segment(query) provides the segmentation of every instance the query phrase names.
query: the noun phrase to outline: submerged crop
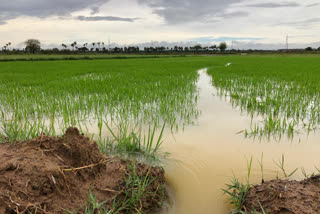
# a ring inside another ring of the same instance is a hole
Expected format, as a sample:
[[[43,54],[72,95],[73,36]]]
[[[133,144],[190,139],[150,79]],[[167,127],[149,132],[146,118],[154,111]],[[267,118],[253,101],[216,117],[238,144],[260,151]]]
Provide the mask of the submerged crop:
[[[193,58],[189,61],[185,58],[165,58],[163,59],[124,59],[81,61],[4,62],[1,63],[0,78],[0,140],[4,141],[25,140],[39,135],[43,132],[52,135],[62,134],[60,132],[70,126],[77,126],[85,133],[101,135],[103,130],[107,130],[105,123],[109,124],[126,121],[131,124],[156,125],[160,127],[165,123],[173,129],[192,123],[199,114],[197,107],[197,100],[198,92],[195,84],[199,75],[195,72],[203,63],[208,63],[208,59]]]
[[[310,132],[318,129],[320,124],[320,79],[319,62],[317,57],[283,57],[276,56],[272,57],[267,57],[243,58],[234,62],[231,66],[220,66],[211,68],[208,72],[213,78],[213,85],[217,88],[219,96],[227,96],[234,107],[238,107],[252,117],[252,123],[250,128],[243,130],[244,136],[263,137],[271,137],[280,138],[285,134],[291,138],[295,134],[304,131]]]

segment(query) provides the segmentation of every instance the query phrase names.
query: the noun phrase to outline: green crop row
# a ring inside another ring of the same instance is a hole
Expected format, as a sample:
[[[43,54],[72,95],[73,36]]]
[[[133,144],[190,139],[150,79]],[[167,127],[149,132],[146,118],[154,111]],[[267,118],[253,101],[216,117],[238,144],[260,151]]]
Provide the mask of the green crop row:
[[[211,68],[208,72],[213,78],[213,84],[217,89],[219,95],[228,97],[233,106],[238,107],[252,117],[253,121],[250,128],[243,130],[245,136],[264,137],[280,137],[285,134],[291,137],[297,133],[314,131],[318,129],[320,124],[320,61],[318,56],[293,56],[289,57],[271,56],[266,57],[252,57],[242,58],[241,60],[233,59],[230,66],[218,66]],[[263,118],[258,121],[257,118]]]

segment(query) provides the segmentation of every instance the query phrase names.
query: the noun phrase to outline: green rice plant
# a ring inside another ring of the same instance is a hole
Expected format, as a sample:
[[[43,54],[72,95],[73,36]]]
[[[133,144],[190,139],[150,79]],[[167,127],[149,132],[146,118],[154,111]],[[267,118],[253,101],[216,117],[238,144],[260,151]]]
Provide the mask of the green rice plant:
[[[230,196],[230,200],[231,204],[236,208],[231,212],[235,214],[241,212],[243,208],[243,204],[247,193],[250,187],[250,185],[241,183],[237,178],[233,177],[231,179],[231,184],[226,184],[226,189],[222,189],[222,191]]]
[[[89,189],[88,201],[88,205],[85,208],[84,213],[87,214],[93,214],[97,213],[102,214],[110,214],[113,213],[102,206],[108,201],[99,202],[97,201],[96,196],[92,194],[91,189]]]
[[[48,134],[60,135],[65,128],[72,126],[85,127],[89,124],[96,124],[94,134],[102,137],[104,128],[103,124],[105,120],[116,122],[123,120],[131,121],[145,127],[149,124],[163,124],[164,122],[175,131],[195,122],[200,113],[198,107],[197,70],[204,67],[209,67],[208,74],[212,75],[212,82],[220,96],[227,97],[234,107],[238,107],[252,117],[252,126],[245,129],[244,133],[246,137],[268,138],[276,136],[277,140],[286,134],[290,139],[302,129],[308,132],[319,130],[320,120],[320,89],[319,84],[320,76],[317,70],[319,63],[318,56],[290,56],[282,57],[276,56],[253,56],[243,57],[237,56],[201,57],[148,58],[97,60],[57,61],[25,61],[1,62],[0,79],[0,131],[3,139],[7,135],[12,140],[23,140],[28,137],[44,131]],[[232,66],[224,67],[225,63],[232,61]],[[20,128],[31,130],[29,134]],[[256,119],[257,116],[262,117],[262,122]],[[63,56],[51,56],[59,58]],[[15,121],[12,125],[9,121]],[[40,58],[44,56],[34,56]]]
[[[307,180],[311,175],[308,175],[304,168],[302,166],[301,171],[302,173]]]
[[[216,63],[207,58],[187,58],[182,57],[173,59],[169,58],[155,58],[128,60],[113,59],[106,61],[102,60],[55,61],[23,62],[1,62],[0,79],[0,131],[2,136],[7,136],[12,140],[24,140],[27,136],[21,128],[34,129],[31,133],[41,133],[44,129],[47,134],[61,135],[68,126],[86,127],[90,124],[97,124],[94,134],[101,137],[104,129],[102,121],[109,120],[116,122],[127,120],[144,126],[151,123],[158,124],[166,122],[169,126],[175,129],[194,122],[199,115],[197,107],[197,92],[196,83],[198,76],[196,70],[204,66]],[[35,126],[32,128],[28,125],[30,121]]]
[[[98,202],[96,197],[92,192],[90,188],[89,191],[87,202],[84,204],[84,208],[82,207],[72,211],[66,210],[64,211],[68,214],[76,214],[82,212],[81,210],[83,210],[84,214],[116,214],[120,212],[117,209],[116,211],[116,205],[115,207],[114,203],[112,209],[106,208],[105,204],[106,206],[107,201],[99,202]]]
[[[313,172],[310,174],[309,175],[303,167],[302,166],[301,171],[302,173],[306,180],[307,179],[312,178],[318,176],[319,176],[320,171],[319,171],[317,167],[314,168],[316,168],[318,172],[317,173]]]
[[[249,161],[247,158],[247,184],[250,188],[250,177],[252,168],[252,164],[253,158],[252,155]]]
[[[246,137],[256,137],[269,139],[272,137],[280,138],[286,133],[288,138],[292,139],[294,135],[302,131],[309,133],[310,131],[319,129],[319,118],[320,88],[318,83],[320,79],[320,75],[316,68],[319,64],[318,57],[289,56],[281,57],[275,55],[261,57],[253,56],[241,59],[233,58],[232,66],[227,67],[221,66],[216,66],[208,70],[213,79],[213,85],[217,88],[219,96],[229,97],[232,105],[239,108],[253,118],[258,116],[262,118],[253,122],[251,127],[243,132]]]
[[[104,143],[99,143],[100,147],[104,153],[108,150],[112,153],[121,154],[142,155],[147,158],[157,159],[157,154],[161,147],[163,134],[165,126],[164,123],[162,127],[158,138],[155,138],[155,134],[157,127],[155,124],[152,129],[150,125],[147,134],[142,137],[142,133],[141,129],[137,130],[134,127],[131,131],[129,128],[129,124],[125,122],[120,124],[121,125],[116,125],[118,134],[117,135],[105,121],[105,124],[111,135],[113,139],[108,138]]]
[[[163,187],[160,185],[156,192],[149,192],[148,187],[155,181],[156,177],[150,178],[150,168],[144,176],[138,176],[136,168],[136,164],[133,160],[132,162],[128,162],[129,170],[124,178],[124,186],[123,190],[118,193],[114,198],[111,207],[107,208],[107,201],[98,202],[96,196],[92,192],[90,188],[89,190],[88,199],[84,207],[80,207],[75,211],[65,211],[70,214],[77,213],[84,208],[84,214],[101,214],[134,213],[144,213],[141,205],[142,201],[149,197],[165,197]]]
[[[274,161],[274,162],[281,170],[282,171],[285,178],[288,178],[294,175],[298,169],[299,168],[294,169],[291,173],[287,174],[287,173],[284,166],[285,160],[283,153],[282,156],[281,160],[280,160],[277,162]]]
[[[156,128],[156,124],[151,131],[151,126],[149,126],[148,133],[147,137],[145,136],[144,135],[143,142],[145,152],[154,156],[160,148],[162,143],[163,132],[165,127],[165,123],[164,123],[161,129],[159,136],[155,142],[154,140]]]
[[[125,188],[121,195],[125,198],[121,202],[118,206],[117,210],[122,212],[123,213],[133,213],[133,211],[136,213],[143,213],[142,206],[141,207],[142,200],[148,197],[153,197],[157,195],[160,195],[160,197],[165,197],[164,195],[164,191],[163,187],[159,186],[158,192],[152,192],[148,191],[148,186],[152,184],[156,178],[156,177],[152,178],[149,176],[150,172],[150,169],[148,170],[146,175],[144,176],[139,176],[136,171],[136,165],[133,161],[129,166],[130,171],[125,178]]]
[[[251,186],[250,182],[250,178],[251,174],[253,157],[251,155],[251,158],[246,160],[247,162],[247,173],[246,184],[241,183],[234,175],[231,179],[231,184],[226,184],[227,188],[221,190],[226,194],[227,194],[231,197],[230,200],[231,204],[236,208],[231,212],[235,214],[243,212],[243,205],[246,195],[249,190]]]
[[[261,159],[258,161],[260,168],[262,179],[262,181],[260,182],[264,183],[264,175],[263,160],[263,151],[261,154]]]

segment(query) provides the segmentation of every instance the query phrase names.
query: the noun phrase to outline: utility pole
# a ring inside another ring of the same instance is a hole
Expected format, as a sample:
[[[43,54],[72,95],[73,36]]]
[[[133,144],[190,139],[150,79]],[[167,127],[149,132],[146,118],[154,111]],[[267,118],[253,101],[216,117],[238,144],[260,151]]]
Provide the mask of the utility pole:
[[[286,39],[286,48],[288,52],[289,49],[289,36],[287,34]]]

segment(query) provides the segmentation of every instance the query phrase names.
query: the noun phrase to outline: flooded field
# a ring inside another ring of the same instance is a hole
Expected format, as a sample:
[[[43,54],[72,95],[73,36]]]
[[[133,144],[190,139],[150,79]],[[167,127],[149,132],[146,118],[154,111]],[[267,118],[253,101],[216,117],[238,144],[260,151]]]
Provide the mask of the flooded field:
[[[199,79],[197,85],[199,89],[199,107],[201,114],[195,126],[186,127],[184,131],[173,135],[167,134],[165,140],[166,144],[163,145],[164,150],[171,153],[166,166],[167,179],[174,195],[173,207],[169,208],[169,213],[228,213],[231,208],[227,199],[227,196],[223,194],[222,190],[229,181],[233,175],[244,180],[247,175],[246,160],[253,156],[253,169],[251,179],[252,183],[257,183],[261,182],[262,176],[258,162],[263,152],[264,178],[265,180],[274,179],[278,176],[282,177],[281,171],[274,162],[279,160],[284,153],[285,157],[285,167],[289,171],[301,166],[309,173],[316,172],[315,166],[319,166],[318,152],[320,151],[319,134],[302,135],[292,140],[285,138],[280,141],[270,140],[255,141],[251,139],[246,139],[243,134],[236,134],[245,128],[250,126],[251,118],[217,95],[217,91],[212,85],[211,77],[206,73],[206,69],[199,70]],[[300,179],[304,178],[300,171],[293,178]]]
[[[233,176],[245,182],[248,173],[247,164],[249,160],[253,159],[250,183],[255,184],[265,180],[284,177],[277,164],[283,155],[285,169],[289,172],[299,168],[291,178],[299,180],[304,178],[304,174],[313,174],[320,166],[318,155],[320,150],[319,119],[319,81],[318,57],[310,56],[224,56],[220,57],[191,57],[152,59],[101,60],[69,62],[4,62],[0,75],[0,141],[27,140],[39,135],[43,132],[49,135],[61,135],[68,126],[76,126],[83,132],[96,140],[102,153],[130,157],[138,153],[146,156],[164,167],[170,197],[169,204],[163,213],[177,214],[200,213],[227,213],[233,208],[230,204],[228,195],[224,195],[223,190]],[[258,162],[263,162],[263,174]]]

